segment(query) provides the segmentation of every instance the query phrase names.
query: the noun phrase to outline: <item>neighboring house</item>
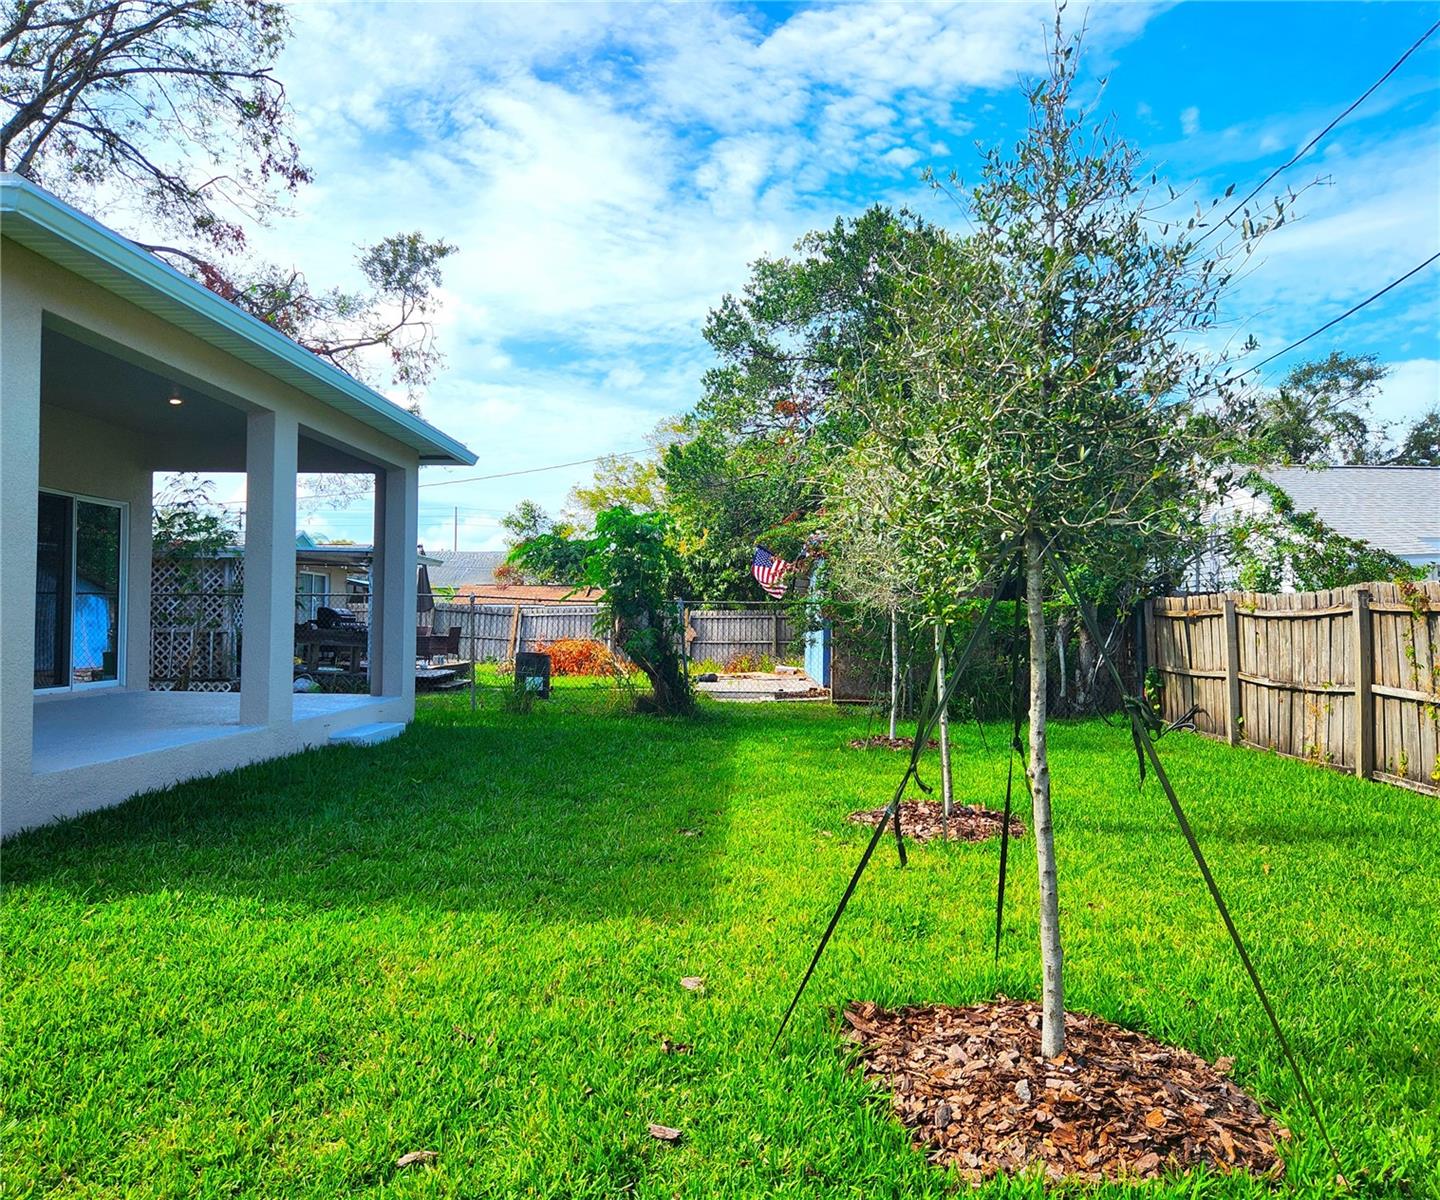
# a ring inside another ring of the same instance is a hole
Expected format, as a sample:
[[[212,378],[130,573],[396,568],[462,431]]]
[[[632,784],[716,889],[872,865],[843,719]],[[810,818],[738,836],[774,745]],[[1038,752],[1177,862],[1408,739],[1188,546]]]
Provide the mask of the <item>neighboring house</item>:
[[[238,544],[201,557],[179,557],[172,553],[157,553],[153,559],[150,595],[151,626],[150,677],[152,687],[165,686],[182,679],[214,685],[238,681],[240,672],[239,654],[244,573],[244,547]],[[373,546],[318,544],[303,532],[296,535],[295,586],[295,623],[315,620],[321,607],[350,609],[367,626]]]
[[[336,608],[368,598],[370,587],[370,568],[373,556],[373,545],[339,545],[317,543],[304,532],[297,535],[296,566],[297,620],[313,619],[316,607],[323,606]]]
[[[373,547],[366,545],[316,543],[309,535],[302,532],[296,535],[296,573],[297,621],[306,609],[311,617],[315,604],[342,605],[349,598],[368,598]],[[152,574],[152,597],[193,592],[218,594],[239,589],[243,584],[244,546],[237,543],[201,560],[193,557],[179,558],[170,553],[155,553]]]
[[[1270,469],[1263,475],[1287,493],[1298,511],[1314,511],[1327,526],[1346,537],[1361,540],[1406,560],[1413,566],[1432,568],[1440,561],[1440,467],[1416,466],[1343,466],[1317,469],[1299,467]]]
[[[1339,466],[1320,468],[1296,467],[1272,468],[1261,472],[1266,480],[1282,489],[1291,499],[1297,512],[1314,512],[1325,525],[1344,537],[1360,540],[1428,570],[1431,578],[1440,577],[1440,467],[1422,466]],[[1197,560],[1187,581],[1193,591],[1208,591],[1232,586],[1227,562],[1214,549]],[[1243,489],[1228,499],[1215,518],[1215,524],[1270,509],[1267,496]]]
[[[430,549],[425,552],[434,563],[429,568],[429,576],[432,588],[438,591],[455,590],[468,586],[495,584],[495,572],[505,561],[506,551],[451,551]]]
[[[0,174],[0,613],[0,835],[117,802],[135,793],[333,740],[386,737],[413,716],[419,466],[423,464],[468,465],[476,459],[464,446],[18,175]],[[243,588],[244,630],[239,693],[150,691],[152,478],[167,471],[247,472],[247,531]],[[368,695],[294,693],[296,472],[354,472],[374,477],[377,497]]]

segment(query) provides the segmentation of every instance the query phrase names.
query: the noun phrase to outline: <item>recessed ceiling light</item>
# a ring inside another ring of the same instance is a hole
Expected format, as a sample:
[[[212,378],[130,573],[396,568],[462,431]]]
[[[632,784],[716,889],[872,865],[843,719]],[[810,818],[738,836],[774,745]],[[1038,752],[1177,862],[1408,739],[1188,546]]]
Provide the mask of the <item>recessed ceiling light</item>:
[[[181,406],[184,402],[177,389],[174,389],[168,400],[168,405],[177,407]]]

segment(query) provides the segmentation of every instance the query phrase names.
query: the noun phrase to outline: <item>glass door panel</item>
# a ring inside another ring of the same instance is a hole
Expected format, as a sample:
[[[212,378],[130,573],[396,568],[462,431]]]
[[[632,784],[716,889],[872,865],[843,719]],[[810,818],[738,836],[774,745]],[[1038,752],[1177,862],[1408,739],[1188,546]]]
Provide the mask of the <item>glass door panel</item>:
[[[75,561],[71,648],[73,683],[80,684],[114,681],[119,678],[119,643],[122,563],[122,511],[117,507],[77,500],[75,507]]]
[[[69,682],[69,607],[71,504],[68,498],[41,492],[38,507],[34,669],[34,688],[39,689],[66,687]]]

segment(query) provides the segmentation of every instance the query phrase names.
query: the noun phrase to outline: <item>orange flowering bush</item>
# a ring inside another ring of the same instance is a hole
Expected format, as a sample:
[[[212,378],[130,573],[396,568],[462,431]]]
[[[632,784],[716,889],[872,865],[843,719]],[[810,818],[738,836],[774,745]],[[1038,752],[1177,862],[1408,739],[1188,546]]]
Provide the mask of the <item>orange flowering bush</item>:
[[[582,638],[566,638],[537,646],[537,651],[550,656],[552,676],[612,676],[629,670],[604,643],[596,639]]]

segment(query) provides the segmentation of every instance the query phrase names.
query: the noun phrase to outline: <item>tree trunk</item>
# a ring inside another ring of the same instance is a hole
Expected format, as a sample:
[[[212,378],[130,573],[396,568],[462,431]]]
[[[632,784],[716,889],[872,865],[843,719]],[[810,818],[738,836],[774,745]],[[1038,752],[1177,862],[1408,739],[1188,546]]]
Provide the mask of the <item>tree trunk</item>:
[[[1061,1053],[1064,1047],[1063,969],[1059,927],[1058,902],[1047,746],[1047,650],[1043,604],[1043,569],[1044,543],[1040,533],[1032,531],[1025,536],[1027,570],[1026,585],[1030,656],[1029,771],[1033,805],[1033,826],[1039,878],[1040,920],[1040,943],[1043,973],[1043,1006],[1042,1053],[1049,1059]]]
[[[1055,709],[1057,715],[1065,715],[1070,709],[1070,699],[1067,666],[1067,653],[1068,641],[1072,626],[1072,618],[1068,609],[1061,612],[1057,618],[1055,638],[1059,676],[1056,697],[1057,702]]]
[[[896,610],[892,608],[890,615],[890,693],[889,720],[889,737],[893,742],[897,735],[897,713],[900,697],[898,651],[898,619]]]
[[[1096,622],[1096,606],[1088,601],[1083,601],[1084,613],[1089,619],[1080,621],[1078,633],[1079,641],[1076,675],[1076,697],[1075,710],[1078,715],[1093,713],[1095,707],[1093,689],[1098,673],[1098,649],[1090,634],[1091,624]]]
[[[945,699],[946,668],[944,650],[944,631],[941,623],[937,621],[934,627],[935,662],[937,703],[940,704],[938,722],[940,747],[944,835],[948,841],[948,824],[952,809],[953,795],[949,740],[948,702],[940,703]]]

